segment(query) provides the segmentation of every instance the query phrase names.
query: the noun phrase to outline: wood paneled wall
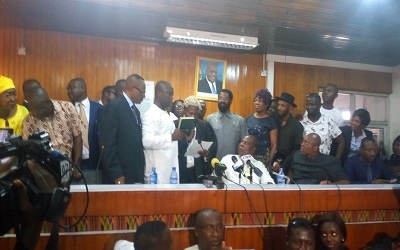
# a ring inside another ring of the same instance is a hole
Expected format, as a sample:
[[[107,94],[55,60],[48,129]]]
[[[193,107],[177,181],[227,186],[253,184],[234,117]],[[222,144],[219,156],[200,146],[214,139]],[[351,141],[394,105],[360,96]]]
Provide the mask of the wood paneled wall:
[[[234,96],[232,111],[246,116],[254,111],[252,99],[254,94],[257,90],[266,86],[266,78],[260,76],[262,65],[262,55],[225,52],[192,48],[184,48],[177,46],[168,46],[151,43],[112,39],[34,30],[25,30],[26,57],[17,55],[17,49],[21,43],[21,30],[12,28],[0,28],[0,73],[13,79],[20,94],[19,102],[22,102],[22,82],[29,78],[37,78],[48,91],[52,99],[68,100],[66,89],[69,80],[75,77],[83,77],[88,83],[88,97],[95,100],[100,98],[102,88],[107,85],[113,85],[117,79],[125,78],[132,73],[138,73],[147,80],[157,81],[166,80],[172,83],[175,91],[174,99],[183,99],[190,95],[194,94],[196,56],[227,60],[227,71],[226,88],[232,89]],[[208,102],[208,114],[217,110],[217,102]]]
[[[122,239],[133,241],[133,233],[123,233],[127,228],[128,220],[114,217],[123,215],[134,216],[146,215],[152,218],[162,218],[172,230],[172,234],[175,245],[174,250],[184,249],[193,243],[193,231],[186,215],[191,214],[202,208],[213,207],[224,215],[224,222],[227,227],[225,233],[225,241],[235,249],[278,250],[284,249],[286,226],[288,218],[299,217],[306,217],[310,218],[326,211],[339,211],[347,222],[347,246],[352,250],[361,249],[376,236],[384,232],[393,237],[399,233],[400,225],[398,218],[398,211],[400,199],[400,190],[393,185],[393,189],[346,189],[344,184],[340,190],[327,188],[321,189],[302,186],[303,190],[285,189],[277,189],[268,185],[264,186],[267,191],[255,190],[248,190],[249,197],[260,219],[249,220],[245,214],[253,213],[244,190],[230,190],[229,185],[227,190],[208,189],[202,188],[185,190],[183,186],[174,190],[163,187],[153,189],[149,188],[142,191],[128,191],[91,192],[89,206],[85,221],[78,227],[81,232],[61,233],[59,244],[59,249],[111,249],[117,240]],[[85,192],[72,192],[72,199],[65,216],[71,218],[78,218],[84,209],[85,203]],[[14,238],[0,237],[0,249],[13,249]],[[38,249],[44,249],[48,237],[41,237]],[[93,223],[97,225],[105,225],[101,230],[95,230]],[[176,215],[180,215],[178,220],[170,219]],[[259,223],[263,225],[263,229],[259,232]],[[144,221],[137,217],[139,224]],[[62,220],[62,224],[69,224]],[[108,221],[103,224],[103,220]]]
[[[173,45],[169,46],[150,43],[69,34],[65,33],[31,30],[26,30],[24,35],[27,52],[26,56],[17,56],[17,49],[21,44],[22,30],[14,28],[0,28],[0,74],[11,77],[16,84],[18,93],[22,93],[22,82],[29,78],[37,78],[48,91],[53,99],[68,100],[66,89],[69,80],[75,77],[84,77],[88,84],[88,94],[91,99],[99,99],[104,86],[114,84],[116,80],[124,78],[133,73],[141,74],[146,80],[167,80],[173,84],[175,91],[175,99],[182,99],[194,93],[196,56],[215,58],[227,61],[226,87],[232,90],[234,94],[234,100],[232,106],[233,111],[245,117],[254,111],[252,100],[255,92],[259,89],[266,86],[266,78],[259,76],[262,68],[262,56],[252,54],[227,52],[194,48],[184,48]],[[283,63],[275,63],[275,70],[274,89],[275,95],[279,95],[283,90],[295,95],[298,106],[294,113],[303,113],[305,109],[305,95],[318,89],[330,82],[334,83],[341,89],[363,91],[377,93],[391,93],[392,87],[392,77],[390,73],[386,73],[318,66]],[[208,101],[208,114],[217,110],[217,103]],[[21,96],[18,102],[23,102]]]
[[[305,109],[306,95],[312,92],[318,92],[319,87],[323,87],[329,83],[333,83],[337,85],[339,89],[344,90],[359,91],[377,93],[390,94],[392,91],[392,74],[368,71],[319,66],[284,63],[275,63],[275,70],[274,89],[275,95],[279,95],[283,91],[288,92],[294,95],[296,99],[295,103],[298,105],[297,109],[293,112],[298,113],[304,113]]]

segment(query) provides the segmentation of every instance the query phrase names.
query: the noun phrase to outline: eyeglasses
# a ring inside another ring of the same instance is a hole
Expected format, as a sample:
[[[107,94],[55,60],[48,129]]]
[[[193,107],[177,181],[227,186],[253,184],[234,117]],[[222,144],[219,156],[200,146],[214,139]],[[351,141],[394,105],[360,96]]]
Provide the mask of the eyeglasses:
[[[144,98],[146,93],[145,90],[142,90],[135,86],[132,86],[133,88],[137,90],[141,93]]]
[[[215,232],[220,233],[224,231],[225,227],[224,225],[220,224],[219,224],[215,226],[213,225],[207,225],[203,227],[204,226],[196,225],[196,227],[198,227],[204,231],[205,232],[209,234],[211,234]]]
[[[297,228],[301,227],[309,229],[314,229],[314,225],[309,221],[303,218],[295,218],[289,222],[288,228],[293,228],[293,227]]]
[[[174,105],[174,108],[177,109],[183,109],[183,105]]]
[[[304,140],[300,140],[300,144],[304,144],[308,146],[314,146],[314,145]]]

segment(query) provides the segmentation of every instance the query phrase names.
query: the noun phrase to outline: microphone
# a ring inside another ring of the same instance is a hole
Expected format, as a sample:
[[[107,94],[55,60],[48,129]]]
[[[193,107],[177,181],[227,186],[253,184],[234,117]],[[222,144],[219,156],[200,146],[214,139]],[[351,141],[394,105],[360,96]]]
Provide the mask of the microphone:
[[[239,178],[239,184],[241,183],[241,179],[242,173],[244,177],[245,176],[243,172],[244,167],[243,163],[242,165],[240,160],[240,163],[235,155],[231,157],[233,163],[234,163],[232,167],[236,173],[237,171],[239,175],[238,178],[239,176],[238,180]]]
[[[214,169],[214,171],[216,175],[216,176],[220,177],[224,176],[224,172],[225,172],[227,168],[224,164],[220,163],[218,159],[217,158],[213,158],[211,161],[211,164]]]
[[[251,159],[255,159],[250,155],[245,155],[240,158],[244,161],[242,162],[244,162],[252,169],[253,169],[255,174],[259,177],[261,177],[263,174],[261,170],[257,167],[255,166],[251,163]]]
[[[214,169],[214,171],[216,175],[218,178],[217,182],[216,180],[216,185],[217,189],[223,189],[225,184],[222,180],[222,176],[226,177],[224,173],[227,168],[224,164],[220,163],[218,159],[217,158],[213,158],[211,161],[211,164]]]
[[[233,167],[234,171],[239,173],[243,172],[244,165],[240,163],[242,163],[243,162],[239,162],[236,156],[234,154],[231,159],[233,160],[231,161],[235,164],[231,167]]]

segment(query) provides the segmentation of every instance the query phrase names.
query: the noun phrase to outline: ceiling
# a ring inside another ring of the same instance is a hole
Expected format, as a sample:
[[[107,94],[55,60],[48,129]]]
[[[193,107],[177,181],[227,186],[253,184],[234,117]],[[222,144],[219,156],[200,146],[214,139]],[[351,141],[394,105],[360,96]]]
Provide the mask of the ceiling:
[[[0,0],[0,27],[18,27],[65,32],[115,38],[148,41],[164,44],[166,43],[163,33],[166,26],[171,26],[240,35],[258,36],[260,46],[250,51],[242,51],[245,53],[272,54],[326,59],[389,66],[400,65],[400,0],[394,0]]]

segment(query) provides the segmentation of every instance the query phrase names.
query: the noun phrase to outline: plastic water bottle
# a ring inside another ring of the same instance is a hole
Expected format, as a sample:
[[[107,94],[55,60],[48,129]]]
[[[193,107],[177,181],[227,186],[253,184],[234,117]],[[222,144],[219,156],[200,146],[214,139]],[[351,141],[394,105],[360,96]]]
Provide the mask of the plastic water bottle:
[[[280,185],[285,185],[286,183],[286,181],[284,177],[283,178],[284,173],[283,172],[283,168],[280,168],[279,171],[277,178],[277,184]]]
[[[170,176],[170,184],[177,184],[178,182],[178,175],[176,169],[176,167],[172,167],[172,170]]]
[[[150,184],[157,184],[158,176],[157,171],[156,173],[156,168],[154,167],[152,167],[152,170],[150,174]]]

